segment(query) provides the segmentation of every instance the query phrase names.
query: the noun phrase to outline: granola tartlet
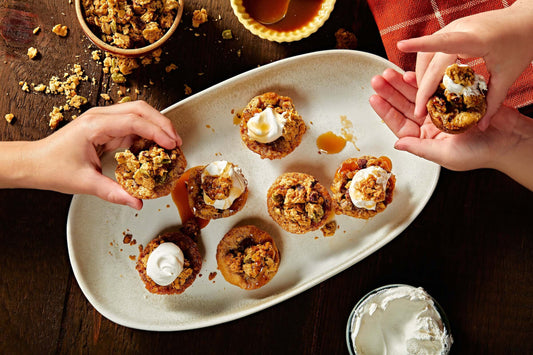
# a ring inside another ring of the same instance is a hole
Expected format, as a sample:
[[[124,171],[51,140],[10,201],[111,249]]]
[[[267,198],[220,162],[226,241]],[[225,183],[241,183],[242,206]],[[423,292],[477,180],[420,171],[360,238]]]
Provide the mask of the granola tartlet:
[[[243,289],[250,290],[260,288],[271,280],[277,272],[280,260],[280,254],[278,249],[271,236],[266,232],[252,225],[248,225],[233,228],[222,238],[218,245],[217,249],[216,258],[218,267],[226,281]]]
[[[429,100],[426,106],[430,117],[435,126],[444,132],[453,134],[462,133],[476,124],[486,114],[486,98],[487,86],[483,77],[476,74],[469,66],[454,64],[447,68],[442,81],[434,95]]]
[[[240,131],[241,139],[250,150],[256,153],[262,158],[275,159],[279,159],[289,154],[299,145],[306,130],[306,126],[304,121],[295,109],[292,99],[288,97],[279,95],[273,92],[268,92],[261,95],[254,97],[243,111],[240,124]]]
[[[225,161],[216,161],[207,165],[194,167],[189,170],[189,179],[187,183],[187,188],[189,204],[192,211],[195,216],[206,220],[222,218],[232,216],[243,208],[247,200],[248,193],[247,182],[240,168],[232,163]]]
[[[137,198],[142,199],[152,199],[168,195],[172,190],[179,177],[182,175],[185,170],[187,163],[186,159],[180,147],[168,150],[158,146],[155,142],[140,138],[135,141],[129,149],[115,154],[115,158],[118,164],[115,172],[115,176],[118,182],[128,193]]]
[[[147,290],[152,293],[162,295],[183,293],[195,280],[202,266],[202,258],[197,245],[190,237],[182,232],[172,232],[163,234],[154,239],[143,249],[138,258],[136,268]],[[149,277],[150,267],[157,269],[154,272],[156,276]],[[157,249],[166,247],[170,247],[157,255]],[[181,269],[173,267],[177,264],[181,264]],[[179,256],[172,253],[178,249]],[[151,256],[157,259],[150,261]],[[160,281],[159,278],[163,278],[164,282]],[[154,264],[154,267],[148,264]]]
[[[391,160],[387,157],[383,156],[378,158],[371,156],[363,156],[359,158],[349,158],[343,162],[336,172],[331,186],[332,196],[335,206],[336,214],[342,214],[363,219],[367,219],[374,216],[378,213],[383,211],[392,201],[396,178],[391,172],[392,166]]]
[[[276,179],[267,192],[267,202],[268,212],[272,219],[277,223],[285,230],[291,233],[301,234],[316,230],[322,227],[332,220],[334,216],[333,204],[330,196],[326,188],[318,182],[318,180],[312,176],[304,173],[296,173],[292,172],[283,174]]]

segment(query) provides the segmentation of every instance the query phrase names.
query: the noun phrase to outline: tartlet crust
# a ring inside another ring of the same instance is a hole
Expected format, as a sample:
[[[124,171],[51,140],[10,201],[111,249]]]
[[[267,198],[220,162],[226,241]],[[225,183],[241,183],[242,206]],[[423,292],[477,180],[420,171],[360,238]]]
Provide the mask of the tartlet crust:
[[[485,92],[483,92],[479,95],[457,95],[446,91],[442,81],[434,95],[428,101],[426,107],[432,122],[441,131],[452,134],[457,134],[462,133],[474,126],[485,115],[487,106]],[[471,68],[455,64],[447,68],[446,73],[454,82],[468,85],[472,84],[475,73]]]
[[[275,275],[279,267],[280,259],[280,253],[273,239],[267,232],[252,225],[247,225],[233,228],[224,235],[217,247],[216,259],[218,267],[226,281],[243,289],[250,290],[260,288],[270,281]]]
[[[273,92],[267,92],[252,99],[243,111],[240,124],[240,132],[241,138],[245,145],[252,151],[257,154],[263,159],[265,158],[273,160],[282,158],[294,151],[299,145],[306,130],[305,123],[295,108],[292,99],[286,96],[281,96]],[[247,122],[255,115],[269,107],[281,114],[285,112],[286,122],[284,127],[282,136],[270,143],[261,143],[256,141],[248,136]]]
[[[291,233],[301,234],[316,230],[322,227],[334,217],[334,210],[332,200],[326,188],[318,182],[318,180],[309,174],[293,172],[289,172],[278,177],[268,190],[267,195],[267,204],[268,212],[272,219],[285,230]]]
[[[163,234],[154,239],[145,247],[144,247],[137,260],[136,269],[139,273],[141,279],[144,283],[147,290],[152,293],[161,295],[176,294],[181,294],[193,283],[201,269],[202,263],[202,257],[197,245],[192,238],[181,232],[172,232]],[[173,283],[166,286],[162,286],[155,283],[146,273],[146,267],[149,256],[155,248],[165,242],[170,242],[176,244],[182,251],[184,255],[185,261],[183,270]]]
[[[206,165],[202,166],[199,166],[189,169],[189,178],[187,184],[188,199],[190,208],[195,216],[206,220],[223,218],[231,216],[242,210],[242,209],[246,203],[248,194],[248,187],[246,187],[244,191],[232,204],[228,209],[218,209],[213,206],[206,204],[204,199],[202,185],[201,175]]]
[[[164,151],[170,158],[170,163],[164,169],[166,170],[163,182],[158,182],[155,177],[151,175],[145,180],[141,182],[136,180],[134,177],[136,170],[130,166],[133,159],[132,155],[124,162],[119,162],[115,170],[115,176],[118,183],[131,195],[140,199],[155,199],[170,194],[179,178],[185,170],[187,165],[187,161],[180,147],[177,147],[171,150],[164,149]],[[163,149],[154,142],[143,138],[138,138],[126,152],[130,152],[137,160],[142,152],[148,152],[154,148],[158,148]]]
[[[384,156],[377,158],[373,156],[363,156],[358,158],[350,158],[344,161],[337,170],[330,188],[331,188],[336,214],[342,214],[363,219],[368,219],[385,210],[388,204],[392,203],[396,179],[395,175],[391,173],[392,164],[389,158]],[[358,208],[353,204],[348,192],[349,186],[356,172],[370,166],[379,166],[391,174],[386,186],[385,199],[377,203],[375,210],[370,210],[363,208]]]

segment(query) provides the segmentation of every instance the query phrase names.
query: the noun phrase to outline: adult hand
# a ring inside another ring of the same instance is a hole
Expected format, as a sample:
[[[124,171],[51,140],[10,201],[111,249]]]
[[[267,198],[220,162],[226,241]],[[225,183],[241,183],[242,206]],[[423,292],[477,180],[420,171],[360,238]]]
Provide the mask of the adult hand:
[[[415,101],[415,116],[419,118],[426,117],[426,103],[438,86],[446,67],[456,62],[457,58],[483,57],[490,75],[487,98],[487,112],[485,116],[478,124],[479,129],[483,131],[489,126],[490,120],[504,100],[511,85],[533,60],[533,43],[531,39],[533,32],[533,2],[518,0],[509,8],[481,13],[456,20],[432,35],[410,39],[398,42],[397,48],[405,52],[418,52],[416,66],[416,76],[419,89]]]
[[[126,205],[139,210],[142,206],[142,201],[129,195],[119,184],[101,173],[101,163],[99,155],[105,151],[111,151],[121,147],[129,147],[135,138],[139,136],[152,140],[167,149],[173,149],[177,145],[181,145],[182,141],[169,120],[155,109],[143,101],[136,101],[127,103],[103,107],[97,107],[90,109],[73,121],[51,135],[39,141],[32,142],[32,158],[34,173],[33,180],[27,184],[33,187],[67,193],[91,194],[111,202]]]

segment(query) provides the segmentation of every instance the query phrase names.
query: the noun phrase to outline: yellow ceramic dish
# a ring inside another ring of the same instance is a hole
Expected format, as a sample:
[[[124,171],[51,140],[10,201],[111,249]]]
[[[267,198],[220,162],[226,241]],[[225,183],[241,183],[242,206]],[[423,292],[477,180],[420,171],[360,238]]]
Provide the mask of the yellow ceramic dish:
[[[336,0],[324,0],[316,16],[304,26],[292,31],[279,31],[269,28],[252,18],[246,11],[243,5],[243,0],[231,0],[231,6],[240,23],[248,30],[255,35],[267,40],[279,42],[290,42],[299,40],[308,37],[319,29],[325,22],[329,18],[330,14],[334,7]]]

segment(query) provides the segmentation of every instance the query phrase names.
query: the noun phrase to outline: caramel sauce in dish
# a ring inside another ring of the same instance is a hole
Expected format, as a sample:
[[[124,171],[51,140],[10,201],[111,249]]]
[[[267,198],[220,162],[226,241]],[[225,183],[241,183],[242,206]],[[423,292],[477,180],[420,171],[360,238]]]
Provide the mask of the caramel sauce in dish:
[[[322,134],[316,139],[316,144],[320,152],[323,152],[329,154],[335,154],[341,152],[345,148],[346,144],[346,139],[342,137],[337,135],[330,131]]]
[[[317,15],[321,7],[324,0],[243,0],[243,5],[250,16],[260,22],[266,27],[279,32],[289,32],[303,27],[313,20]],[[281,20],[271,24],[271,22],[280,18],[286,8],[286,16]]]
[[[189,179],[190,173],[189,169],[183,173],[183,174],[178,180],[171,194],[174,202],[179,212],[182,224],[183,224],[188,220],[195,217],[197,221],[200,228],[204,228],[209,222],[209,220],[202,219],[194,216],[194,214],[190,207],[188,200],[187,183]]]

